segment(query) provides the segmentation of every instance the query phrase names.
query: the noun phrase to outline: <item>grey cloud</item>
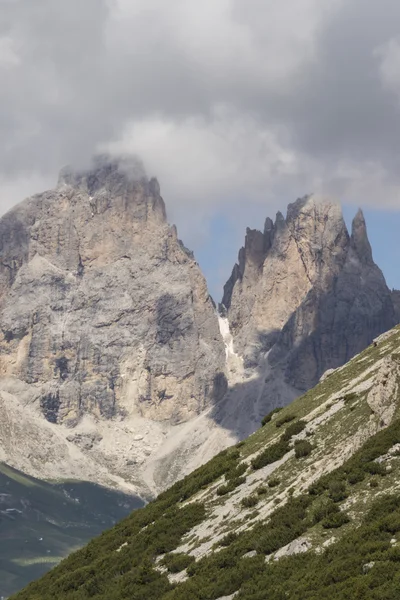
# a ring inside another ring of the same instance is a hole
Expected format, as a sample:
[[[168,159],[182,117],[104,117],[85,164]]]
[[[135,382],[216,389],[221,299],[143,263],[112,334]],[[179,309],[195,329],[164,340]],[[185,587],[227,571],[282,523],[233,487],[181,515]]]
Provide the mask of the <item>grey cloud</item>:
[[[230,0],[225,2],[162,0],[0,0],[0,191],[3,208],[11,203],[7,195],[28,177],[50,179],[66,163],[85,164],[96,150],[130,151],[142,156],[150,174],[158,174],[173,217],[179,220],[181,214],[209,217],[230,202],[239,219],[251,203],[256,214],[265,214],[269,209],[319,187],[356,202],[373,204],[379,194],[392,206],[399,206],[399,158],[397,147],[400,131],[400,96],[387,81],[386,51],[400,33],[400,6],[396,0],[291,0]]]

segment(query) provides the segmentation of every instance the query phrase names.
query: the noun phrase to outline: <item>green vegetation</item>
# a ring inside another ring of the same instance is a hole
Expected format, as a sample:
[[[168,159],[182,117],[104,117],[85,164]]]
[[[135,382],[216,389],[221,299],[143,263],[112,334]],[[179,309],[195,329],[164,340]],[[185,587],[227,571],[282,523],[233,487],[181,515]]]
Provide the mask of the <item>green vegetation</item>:
[[[278,486],[281,482],[281,480],[280,479],[276,477],[273,477],[268,480],[268,487],[270,488],[274,488]]]
[[[275,423],[277,428],[279,428],[283,426],[283,425],[292,421],[297,418],[296,417],[296,416],[292,414],[289,413],[279,419],[277,419]]]
[[[269,413],[262,419],[262,427],[263,427],[272,420],[273,416],[278,413],[282,410],[282,407],[278,407],[274,409]]]
[[[230,479],[226,484],[222,485],[217,488],[216,492],[218,496],[223,496],[234,491],[237,487],[245,483],[246,479],[245,477],[239,477],[235,479]]]
[[[166,554],[160,562],[161,565],[165,566],[170,573],[176,573],[180,572],[184,570],[194,561],[193,557],[183,553],[170,553]]]
[[[350,520],[347,514],[339,511],[340,512],[330,514],[327,518],[322,521],[322,526],[326,529],[337,529],[350,522]]]
[[[298,434],[302,432],[305,428],[306,426],[306,422],[302,420],[300,420],[290,425],[285,431],[281,439],[285,441],[289,441],[293,436]]]
[[[236,540],[238,536],[236,533],[232,532],[231,532],[224,536],[219,543],[219,545],[223,547],[227,547],[232,544]]]
[[[288,442],[281,440],[267,447],[264,451],[254,458],[251,462],[252,467],[254,470],[258,470],[283,458],[288,451],[290,450]]]
[[[313,447],[311,443],[309,441],[305,440],[296,440],[294,445],[295,455],[297,459],[303,458],[308,456],[311,454]]]
[[[246,482],[246,478],[241,476],[247,471],[247,466],[245,463],[237,464],[238,455],[234,452],[229,460],[231,461],[226,473],[225,474],[225,478],[226,484],[222,485],[218,487],[216,492],[218,496],[223,496],[235,490],[239,486]]]
[[[7,597],[31,581],[40,577],[72,552],[88,543],[88,541],[126,516],[135,508],[143,506],[142,499],[86,482],[68,482],[52,484],[30,477],[4,464],[0,464],[0,537],[2,541],[0,545],[0,596]]]
[[[341,403],[315,431],[312,447],[308,440],[296,440],[294,449],[309,448],[316,462],[297,460],[290,450],[292,437],[304,430],[308,415],[323,416],[333,392],[338,391],[374,364],[384,348],[382,343],[379,349],[372,347],[342,370],[333,374],[313,391],[294,402],[291,414],[285,410],[280,416],[280,425],[272,418],[243,444],[224,452],[110,530],[64,561],[42,579],[15,596],[14,600],[208,600],[215,600],[238,592],[237,600],[397,600],[400,596],[400,521],[400,496],[397,489],[400,460],[395,456],[390,462],[391,470],[377,460],[400,442],[399,408],[392,424],[371,438],[340,467],[318,479],[307,490],[305,482],[310,481],[322,458],[341,451],[340,443],[359,432],[366,433],[371,414],[364,395],[357,395],[353,413]],[[253,472],[249,477],[249,492],[240,504],[233,496],[226,504],[220,489],[233,491],[239,482],[244,483],[249,456],[254,471],[286,457],[269,478]],[[265,557],[304,536],[308,537],[314,548],[325,548],[321,553],[309,552],[266,562]],[[212,552],[195,561],[181,552],[183,543],[193,549],[213,540],[213,535],[218,536]],[[189,579],[176,583],[159,569],[159,556],[163,554],[162,564],[171,573],[186,570]],[[395,342],[390,339],[386,344],[388,352],[392,352]],[[279,430],[285,423],[290,423],[281,436]],[[338,393],[332,403],[340,402]],[[193,530],[201,522],[202,528]],[[268,505],[268,517],[264,511]]]
[[[241,505],[245,508],[251,508],[257,505],[259,501],[259,498],[255,495],[251,495],[247,497],[246,497],[241,500]]]

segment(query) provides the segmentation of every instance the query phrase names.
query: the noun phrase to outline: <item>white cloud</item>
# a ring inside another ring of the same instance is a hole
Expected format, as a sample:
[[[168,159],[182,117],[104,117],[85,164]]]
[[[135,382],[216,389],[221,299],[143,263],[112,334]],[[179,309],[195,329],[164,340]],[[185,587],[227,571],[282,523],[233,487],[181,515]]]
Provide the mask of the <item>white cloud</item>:
[[[21,185],[21,198],[27,193],[27,185],[55,179],[59,168],[70,161],[83,166],[94,151],[105,147],[135,152],[144,160],[148,171],[159,177],[172,220],[184,221],[190,236],[194,220],[203,222],[228,206],[232,214],[264,214],[311,190],[327,191],[357,204],[399,206],[400,167],[397,149],[400,134],[399,103],[400,96],[398,27],[400,6],[397,0],[366,3],[362,0],[207,0],[69,0],[15,0],[3,3],[0,30],[0,68],[3,76],[0,91],[0,190],[3,210],[13,202]]]

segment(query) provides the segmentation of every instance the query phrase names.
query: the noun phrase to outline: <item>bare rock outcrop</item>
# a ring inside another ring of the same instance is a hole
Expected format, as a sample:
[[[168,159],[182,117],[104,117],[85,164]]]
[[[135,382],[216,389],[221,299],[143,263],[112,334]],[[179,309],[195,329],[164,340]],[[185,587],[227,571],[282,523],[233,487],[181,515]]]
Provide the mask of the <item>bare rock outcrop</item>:
[[[100,420],[139,418],[171,424],[184,423],[220,401],[226,390],[224,345],[219,333],[217,316],[203,276],[193,257],[178,239],[175,227],[168,226],[164,204],[156,179],[148,180],[140,166],[131,162],[98,157],[90,170],[82,173],[64,170],[55,189],[33,197],[20,204],[0,219],[0,383],[14,379],[32,388],[31,400],[38,416],[50,423],[74,428],[86,414]],[[99,436],[73,433],[66,440],[84,449],[90,449]]]
[[[262,394],[261,411],[265,413],[271,407],[284,404],[293,399],[294,390],[300,393],[314,386],[325,371],[339,367],[367,346],[378,335],[394,326],[397,322],[392,296],[381,272],[374,262],[362,211],[358,211],[349,234],[339,205],[326,199],[308,195],[289,205],[286,219],[279,212],[274,223],[268,218],[263,233],[247,229],[245,245],[239,252],[239,259],[225,288],[222,303],[226,308],[236,351],[244,357],[245,365],[267,375]],[[284,383],[277,391],[276,380]]]

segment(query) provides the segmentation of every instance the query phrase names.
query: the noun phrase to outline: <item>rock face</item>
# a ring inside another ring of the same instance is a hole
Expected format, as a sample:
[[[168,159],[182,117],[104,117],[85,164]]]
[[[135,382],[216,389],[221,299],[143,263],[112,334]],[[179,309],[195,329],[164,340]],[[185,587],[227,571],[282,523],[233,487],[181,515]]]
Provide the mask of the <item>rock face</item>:
[[[313,196],[307,196],[289,205],[286,219],[279,212],[274,223],[267,218],[263,232],[248,229],[244,246],[239,253],[239,259],[224,289],[223,305],[226,307],[236,351],[244,357],[245,365],[267,373],[266,381],[263,387],[261,409],[265,412],[269,406],[285,404],[296,394],[312,387],[326,370],[343,365],[353,356],[365,348],[376,336],[394,326],[397,321],[392,297],[381,272],[374,262],[363,215],[360,210],[354,219],[351,235],[347,230],[339,205]],[[280,379],[282,384],[278,390],[275,382]]]
[[[91,170],[81,173],[63,170],[57,188],[27,200],[0,219],[0,387],[7,393],[17,389],[47,422],[73,428],[87,415],[96,421],[136,418],[171,424],[183,423],[219,402],[226,390],[224,345],[219,334],[217,316],[204,279],[196,262],[177,237],[176,229],[168,225],[158,183],[155,179],[148,180],[138,166],[127,162],[98,157]],[[92,430],[68,437],[84,448],[98,439]]]
[[[137,493],[156,494],[231,444],[255,431],[269,409],[286,404],[318,381],[325,371],[340,366],[397,322],[392,298],[379,268],[374,264],[362,212],[357,213],[350,236],[337,205],[308,196],[289,206],[286,219],[278,213],[275,223],[267,218],[263,232],[248,229],[244,248],[225,288],[223,315],[218,316],[199,268],[191,252],[179,241],[175,227],[169,227],[157,180],[148,180],[140,166],[128,161],[99,157],[87,172],[62,171],[57,188],[27,200],[0,219],[0,460],[37,477],[83,479],[132,489]]]

